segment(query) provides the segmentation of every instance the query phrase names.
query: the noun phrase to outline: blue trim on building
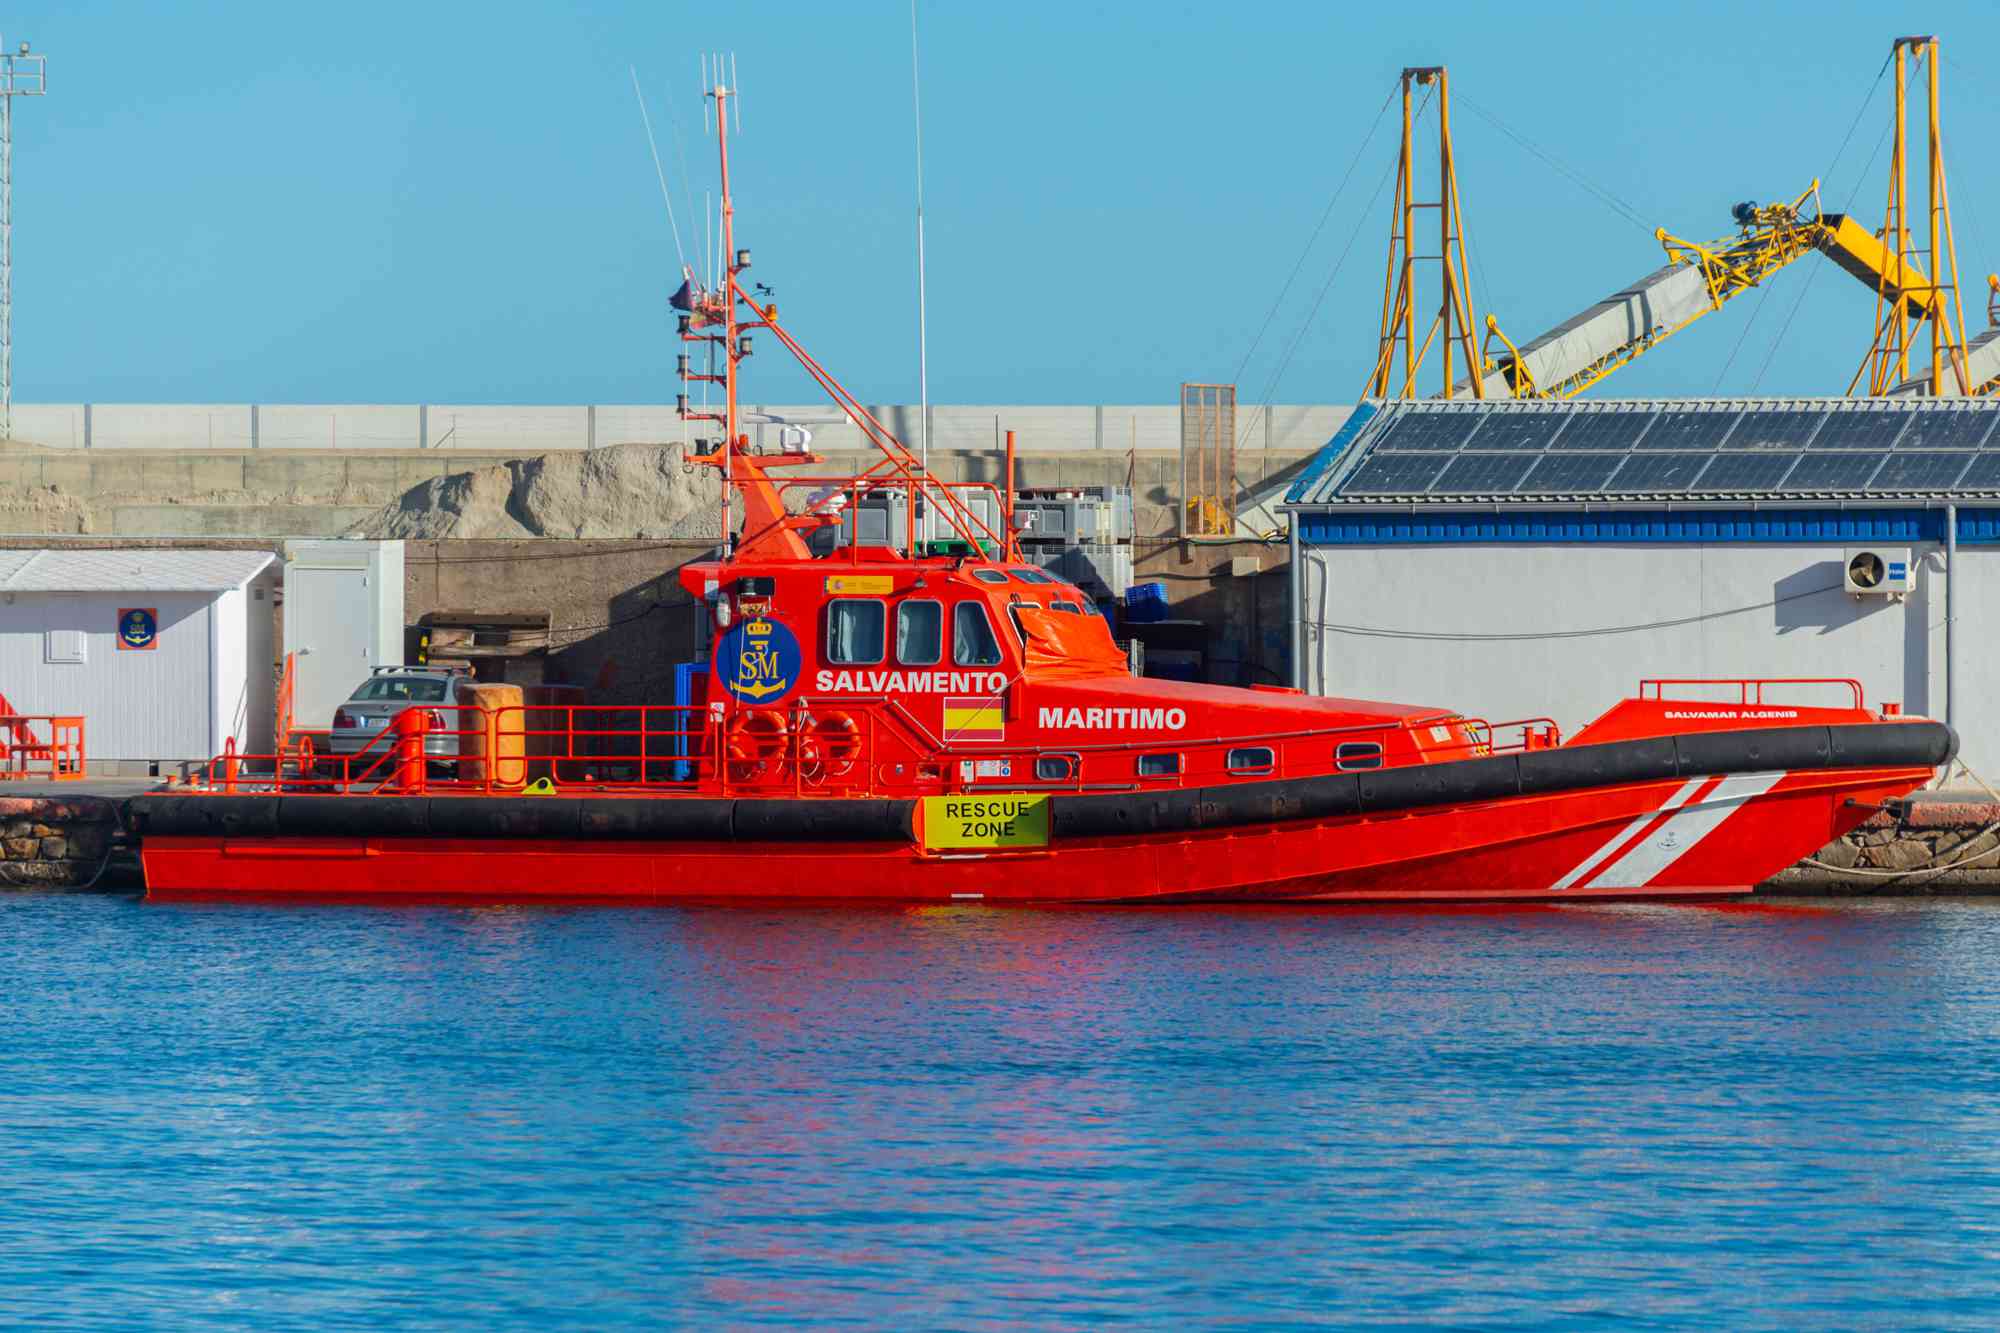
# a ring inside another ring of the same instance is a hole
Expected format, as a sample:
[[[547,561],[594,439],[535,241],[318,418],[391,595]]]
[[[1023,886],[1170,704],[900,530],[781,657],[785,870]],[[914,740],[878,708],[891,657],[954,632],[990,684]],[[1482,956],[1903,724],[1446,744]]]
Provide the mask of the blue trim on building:
[[[1946,515],[1942,505],[1931,508],[1612,510],[1598,512],[1511,510],[1482,513],[1387,512],[1379,510],[1293,511],[1303,543],[1322,546],[1469,543],[1624,544],[1762,543],[1881,541],[1943,541]],[[1958,509],[1959,541],[1969,544],[2000,543],[2000,508]]]
[[[1330,470],[1358,433],[1377,413],[1379,405],[1365,401],[1357,404],[1335,434],[1310,461],[1300,476],[1287,491],[1285,503],[1296,503]]]

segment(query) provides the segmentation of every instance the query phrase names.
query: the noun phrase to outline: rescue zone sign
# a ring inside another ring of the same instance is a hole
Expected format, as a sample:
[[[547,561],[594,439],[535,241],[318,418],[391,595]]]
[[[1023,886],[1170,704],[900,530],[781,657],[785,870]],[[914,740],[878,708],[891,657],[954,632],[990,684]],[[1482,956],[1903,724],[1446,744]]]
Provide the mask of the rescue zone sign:
[[[921,811],[922,846],[927,850],[982,849],[1047,846],[1049,839],[1048,795],[1044,794],[1003,795],[923,796]]]

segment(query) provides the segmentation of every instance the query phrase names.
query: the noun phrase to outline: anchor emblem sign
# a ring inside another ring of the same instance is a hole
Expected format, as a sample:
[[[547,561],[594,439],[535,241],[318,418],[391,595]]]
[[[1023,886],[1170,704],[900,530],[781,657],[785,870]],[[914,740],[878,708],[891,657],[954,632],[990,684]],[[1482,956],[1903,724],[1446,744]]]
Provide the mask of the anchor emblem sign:
[[[746,703],[769,703],[789,692],[801,674],[802,656],[796,637],[785,625],[760,617],[742,623],[723,634],[716,651],[716,678],[729,694]]]

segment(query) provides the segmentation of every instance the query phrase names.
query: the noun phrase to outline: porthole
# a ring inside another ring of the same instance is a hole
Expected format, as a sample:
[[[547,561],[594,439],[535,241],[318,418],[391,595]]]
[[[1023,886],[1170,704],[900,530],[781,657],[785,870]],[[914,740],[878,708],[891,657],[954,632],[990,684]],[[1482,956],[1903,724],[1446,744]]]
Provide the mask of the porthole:
[[[1146,754],[1140,755],[1137,760],[1137,774],[1142,777],[1168,777],[1177,775],[1181,772],[1182,757],[1178,752]]]
[[[1275,766],[1275,756],[1272,748],[1259,746],[1232,749],[1227,752],[1226,765],[1231,773],[1271,773]]]
[[[1073,757],[1065,755],[1046,755],[1037,758],[1035,768],[1036,780],[1046,782],[1057,782],[1068,781],[1074,776],[1076,769],[1076,762]]]
[[[1384,748],[1377,742],[1350,742],[1338,744],[1335,751],[1336,769],[1344,771],[1374,769],[1382,767]]]

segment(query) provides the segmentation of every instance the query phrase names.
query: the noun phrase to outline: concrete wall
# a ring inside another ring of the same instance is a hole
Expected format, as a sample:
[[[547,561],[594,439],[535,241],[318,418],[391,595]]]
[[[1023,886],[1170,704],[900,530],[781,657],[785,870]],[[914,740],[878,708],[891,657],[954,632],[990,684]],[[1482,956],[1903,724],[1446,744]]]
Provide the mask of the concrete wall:
[[[186,405],[16,405],[19,442],[0,445],[0,535],[102,535],[123,538],[305,538],[337,536],[409,490],[434,479],[549,453],[637,441],[679,442],[684,428],[669,406]],[[1022,487],[1131,486],[1139,535],[1175,533],[1181,487],[1177,406],[933,406],[932,468],[947,481],[1000,481],[1005,431],[1017,430]],[[1346,418],[1349,407],[1247,409],[1240,418],[1236,469],[1240,530],[1253,537],[1284,527],[1274,505],[1297,472]],[[776,451],[782,420],[808,423],[831,476],[870,466],[879,455],[826,406],[761,408],[748,429],[762,447]],[[911,406],[873,409],[904,440],[915,443],[918,412]]]
[[[15,404],[15,442],[62,450],[293,450],[379,452],[443,450],[516,456],[634,441],[671,442],[703,424],[680,422],[672,405],[234,404]],[[999,449],[1006,429],[1014,429],[1021,451],[1179,452],[1180,422],[1178,405],[931,405],[931,440],[934,450]],[[1327,442],[1352,409],[1345,405],[1278,405],[1266,412],[1247,406],[1238,411],[1238,442],[1243,449],[1309,451]],[[862,435],[830,405],[749,405],[747,420],[754,442],[774,448],[783,422],[808,425],[818,452],[861,449]],[[914,449],[919,441],[919,409],[914,405],[877,405],[868,410]]]
[[[1921,564],[1917,590],[1905,603],[1854,599],[1842,591],[1843,547],[1823,542],[1792,545],[1410,545],[1307,548],[1302,552],[1307,686],[1316,693],[1445,706],[1497,721],[1552,716],[1568,733],[1634,691],[1639,679],[1666,677],[1856,677],[1872,703],[1898,701],[1910,712],[1944,716],[1943,554],[1934,543],[1911,547]],[[2000,768],[2000,671],[1983,644],[2000,628],[2000,550],[1962,547],[1955,624],[1961,674],[1955,700],[1967,761],[1982,772]],[[1840,697],[1827,690],[1809,701]]]
[[[89,535],[134,538],[305,538],[337,536],[414,487],[443,476],[507,464],[521,456],[436,450],[374,453],[323,451],[153,452],[94,450],[0,452],[0,533],[19,535]],[[1016,480],[1021,487],[1132,486],[1140,535],[1172,533],[1179,485],[1178,455],[1042,451],[1019,459]],[[1246,532],[1261,533],[1283,526],[1273,507],[1311,452],[1246,450],[1237,455],[1239,517]],[[999,481],[1004,459],[992,450],[939,450],[933,452],[932,469],[946,481]],[[876,457],[854,452],[827,456],[826,474],[853,473]]]

